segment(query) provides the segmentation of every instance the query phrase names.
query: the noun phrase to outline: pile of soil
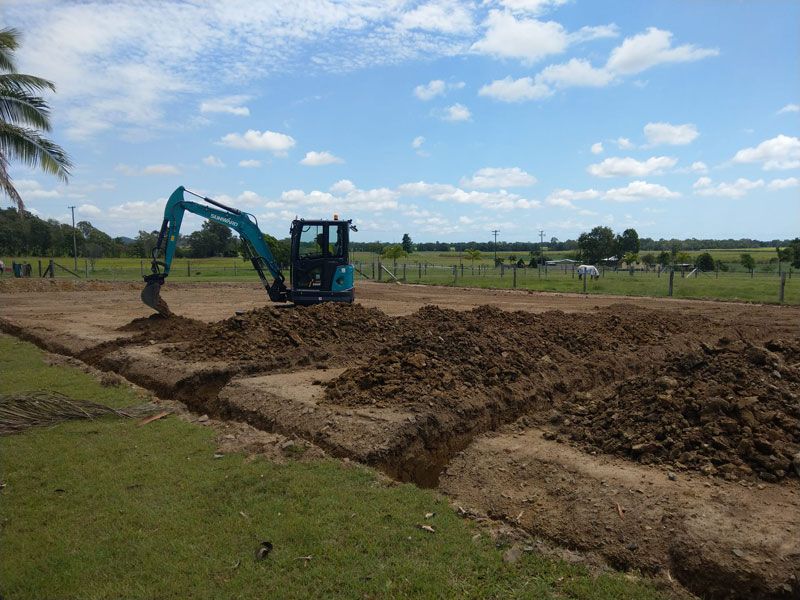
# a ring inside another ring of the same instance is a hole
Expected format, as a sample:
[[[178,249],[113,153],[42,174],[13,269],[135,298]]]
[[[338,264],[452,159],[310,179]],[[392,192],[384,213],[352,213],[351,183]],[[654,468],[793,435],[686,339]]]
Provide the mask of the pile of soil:
[[[679,332],[687,329],[685,321],[675,314],[647,311],[648,319],[643,319],[638,310],[626,306],[624,312],[613,306],[591,315],[570,315],[557,311],[544,313],[508,312],[486,305],[463,313],[428,305],[416,313],[402,319],[402,332],[395,343],[385,347],[367,364],[349,370],[327,384],[326,401],[347,406],[438,406],[458,412],[477,404],[486,405],[500,398],[511,405],[548,406],[560,395],[572,389],[584,389],[619,378],[653,356],[642,348],[669,345]]]
[[[163,350],[170,357],[181,360],[224,360],[240,363],[250,363],[255,370],[270,370],[306,365],[324,366],[331,362],[350,364],[354,358],[375,351],[378,347],[387,343],[397,330],[396,320],[376,309],[369,309],[357,304],[325,303],[306,307],[299,306],[286,308],[268,306],[252,310],[222,321],[203,326],[186,338],[186,342]]]
[[[690,469],[734,480],[754,474],[771,483],[796,473],[792,458],[800,451],[800,343],[777,340],[767,342],[764,347],[722,337],[715,347],[706,345],[699,351],[680,352],[669,360],[660,374],[635,376],[600,394],[578,394],[563,405],[553,417],[562,435],[592,450],[625,456],[643,463],[667,464],[677,469]]]

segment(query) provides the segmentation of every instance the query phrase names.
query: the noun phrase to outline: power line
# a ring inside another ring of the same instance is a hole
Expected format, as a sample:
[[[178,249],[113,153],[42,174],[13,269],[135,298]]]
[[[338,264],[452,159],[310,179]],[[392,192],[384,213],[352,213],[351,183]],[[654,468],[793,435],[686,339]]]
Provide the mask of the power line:
[[[76,235],[75,218],[74,211],[76,207],[74,206],[67,206],[71,210],[72,216],[73,240],[74,264],[74,270],[77,274],[78,265],[77,267],[77,248]]]

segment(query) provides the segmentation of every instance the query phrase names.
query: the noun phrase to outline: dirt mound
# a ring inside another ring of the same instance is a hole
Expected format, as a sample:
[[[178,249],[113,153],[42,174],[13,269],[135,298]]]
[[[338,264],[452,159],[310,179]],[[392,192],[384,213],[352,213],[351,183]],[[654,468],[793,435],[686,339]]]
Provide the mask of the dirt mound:
[[[798,342],[772,341],[762,347],[722,338],[716,347],[705,345],[702,350],[679,353],[667,362],[660,375],[636,376],[612,387],[609,393],[574,396],[560,408],[562,414],[554,416],[562,435],[596,451],[626,456],[644,463],[668,464],[678,469],[691,469],[733,480],[753,474],[772,482],[794,473],[792,458],[800,449],[800,352]]]
[[[94,280],[83,280],[73,279],[69,280],[42,278],[21,278],[5,277],[0,280],[0,294],[39,292],[62,292],[85,291],[106,291],[124,289],[139,289],[143,286],[137,282],[100,281]]]
[[[325,303],[319,305],[282,308],[269,306],[252,310],[207,326],[190,337],[185,344],[164,350],[172,358],[191,360],[206,359],[221,359],[252,364],[254,369],[265,370],[310,364],[325,365],[332,361],[346,364],[354,358],[373,352],[381,345],[387,343],[397,330],[396,320],[376,309],[369,309],[357,304]]]
[[[368,364],[348,370],[328,385],[326,397],[329,402],[346,405],[422,405],[446,407],[458,411],[473,403],[486,403],[487,399],[500,397],[513,403],[550,404],[561,392],[603,384],[626,373],[651,355],[642,349],[653,346],[668,346],[685,327],[683,320],[672,314],[647,311],[648,319],[642,319],[637,310],[609,308],[592,315],[575,316],[556,311],[539,314],[524,312],[508,312],[486,305],[463,313],[428,305],[411,316],[401,319],[401,332],[396,342],[383,348]]]
[[[117,331],[138,333],[143,337],[148,336],[156,341],[164,341],[186,339],[191,339],[209,328],[208,324],[197,320],[175,315],[168,318],[156,313],[149,316],[135,319],[117,329]]]

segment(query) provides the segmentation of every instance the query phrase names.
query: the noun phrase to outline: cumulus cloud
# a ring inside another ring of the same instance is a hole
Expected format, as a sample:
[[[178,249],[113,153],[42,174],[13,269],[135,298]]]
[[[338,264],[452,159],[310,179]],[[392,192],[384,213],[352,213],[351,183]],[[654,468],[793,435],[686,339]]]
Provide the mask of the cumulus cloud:
[[[416,149],[420,149],[423,145],[425,141],[425,137],[421,136],[416,136],[412,141],[412,148]]]
[[[685,145],[692,142],[699,136],[699,132],[694,124],[687,124],[675,125],[664,122],[651,122],[644,125],[644,133],[649,145],[653,146],[662,145]]]
[[[286,156],[288,151],[296,145],[295,139],[286,134],[270,131],[262,131],[250,129],[243,134],[235,133],[229,133],[221,138],[220,143],[226,146],[238,149],[257,151],[267,151],[276,156]]]
[[[239,161],[238,166],[245,168],[256,168],[261,166],[261,161],[254,159],[247,159]]]
[[[411,11],[403,14],[399,21],[399,27],[403,29],[415,29],[452,34],[460,34],[472,32],[473,27],[472,14],[467,8],[452,0],[436,0],[419,6]]]
[[[400,185],[397,190],[401,195],[411,197],[427,197],[439,202],[451,202],[459,204],[474,204],[490,210],[499,210],[526,209],[539,207],[541,203],[536,200],[531,200],[503,190],[489,192],[472,190],[466,191],[458,187],[449,184],[429,183],[420,181]]]
[[[534,176],[517,167],[509,168],[495,168],[488,167],[477,170],[470,178],[461,178],[460,185],[467,188],[476,188],[480,189],[495,188],[526,187],[535,184],[537,180]]]
[[[680,193],[672,191],[668,188],[662,185],[649,183],[641,180],[635,180],[624,187],[608,189],[603,195],[603,199],[616,202],[634,202],[649,199],[667,199],[680,197]]]
[[[621,45],[613,49],[605,67],[613,73],[623,75],[632,75],[661,64],[696,61],[701,59],[719,55],[719,50],[712,48],[701,48],[691,44],[687,44],[676,47],[672,45],[672,33],[651,26],[644,32],[625,39]]]
[[[366,211],[374,211],[392,210],[398,208],[398,192],[385,188],[380,188],[364,190],[358,188],[350,182],[349,186],[345,184],[346,179],[333,185],[331,193],[315,190],[307,193],[298,189],[286,191],[282,193],[279,200],[267,202],[266,207],[272,209],[278,208],[289,209],[304,207],[304,214],[311,213],[318,216],[323,214],[327,214],[335,210]]]
[[[734,198],[739,198],[744,196],[750,191],[764,186],[764,180],[760,179],[753,181],[744,178],[740,178],[732,182],[724,182],[714,185],[712,181],[709,177],[701,177],[693,184],[694,194],[702,196],[708,196]]]
[[[115,171],[119,172],[127,176],[132,176],[163,175],[177,175],[181,173],[177,166],[169,164],[157,164],[151,165],[141,168],[133,167],[122,163],[115,166]]]
[[[333,184],[330,188],[329,191],[334,194],[346,194],[354,191],[357,189],[355,185],[352,181],[346,179],[342,179]]]
[[[316,152],[318,151],[309,151],[299,163],[308,166],[321,166],[333,164],[339,164],[344,162],[344,160],[326,151]]]
[[[600,163],[592,164],[586,170],[591,174],[598,177],[639,177],[662,174],[664,170],[674,167],[678,160],[672,157],[660,156],[658,157],[651,157],[644,161],[640,161],[630,157],[612,157],[605,159]]]
[[[467,107],[459,103],[457,103],[446,108],[442,116],[443,120],[452,122],[469,121],[471,118],[471,112]]]
[[[446,83],[442,80],[433,80],[429,82],[430,83],[417,85],[414,89],[414,94],[419,100],[427,101],[432,99],[437,96],[445,94],[446,88]]]
[[[544,98],[549,96],[553,93],[549,86],[542,83],[537,83],[530,77],[523,77],[515,80],[509,76],[501,80],[496,80],[481,87],[479,91],[479,95],[488,97],[505,102],[520,102],[534,100]]]
[[[140,223],[145,221],[152,222],[152,216],[163,214],[164,207],[166,203],[166,199],[162,198],[151,202],[143,201],[135,201],[123,203],[109,208],[107,212],[108,217],[112,219],[130,221],[136,223]]]
[[[634,148],[636,146],[627,138],[623,137],[619,137],[615,142],[620,149],[626,150]]]
[[[786,105],[777,111],[777,114],[782,114],[800,112],[800,104],[792,103]]]
[[[96,217],[102,215],[102,210],[98,207],[92,204],[85,203],[87,204],[81,204],[77,209],[78,213],[83,216],[92,217]]]
[[[521,12],[533,15],[539,15],[553,8],[556,8],[568,2],[570,0],[500,0],[501,5],[510,10],[516,12]]]
[[[574,58],[566,63],[546,67],[536,76],[536,81],[552,85],[556,87],[603,87],[607,85],[613,80],[614,76],[607,70],[593,67],[587,60]]]
[[[247,106],[243,106],[250,98],[249,96],[239,95],[234,95],[211,99],[201,102],[200,107],[200,112],[204,114],[211,113],[223,113],[238,116],[249,116],[250,112]]]
[[[691,164],[690,170],[694,172],[700,173],[704,173],[708,171],[708,167],[704,162],[700,161],[696,161]]]
[[[209,166],[216,167],[220,168],[225,166],[224,162],[219,158],[213,155],[210,155],[203,158],[202,161],[203,164]]]
[[[796,177],[791,177],[783,179],[775,179],[771,180],[767,186],[768,190],[778,190],[791,188],[800,186],[800,180]]]
[[[800,138],[787,136],[782,134],[764,141],[757,146],[743,149],[737,152],[733,159],[733,163],[761,163],[764,170],[776,170],[800,168]]]
[[[547,205],[578,210],[578,207],[573,204],[574,201],[589,200],[600,198],[602,194],[598,191],[593,189],[589,189],[582,191],[576,191],[568,189],[555,189],[545,200]]]
[[[598,155],[596,154],[601,154],[604,150],[603,144],[601,142],[597,142],[597,143],[592,144],[590,149],[593,154]]]
[[[29,179],[19,179],[14,182],[15,188],[23,199],[48,198],[53,198],[58,197],[62,194],[58,190],[52,189],[50,190],[44,189],[38,181]]]

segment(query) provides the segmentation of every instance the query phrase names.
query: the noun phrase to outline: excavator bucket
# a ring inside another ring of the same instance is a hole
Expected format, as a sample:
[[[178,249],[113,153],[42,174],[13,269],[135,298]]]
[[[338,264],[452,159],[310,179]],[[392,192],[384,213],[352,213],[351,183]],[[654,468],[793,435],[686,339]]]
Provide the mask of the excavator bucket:
[[[157,280],[152,280],[147,282],[146,286],[141,293],[141,298],[144,303],[145,304],[156,311],[164,317],[169,317],[173,314],[165,300],[160,295],[161,282]]]

